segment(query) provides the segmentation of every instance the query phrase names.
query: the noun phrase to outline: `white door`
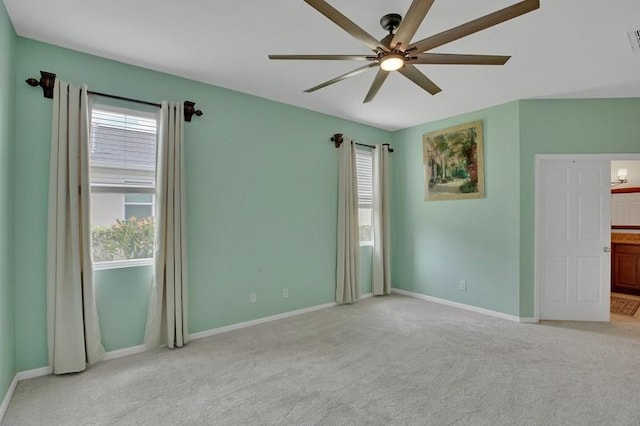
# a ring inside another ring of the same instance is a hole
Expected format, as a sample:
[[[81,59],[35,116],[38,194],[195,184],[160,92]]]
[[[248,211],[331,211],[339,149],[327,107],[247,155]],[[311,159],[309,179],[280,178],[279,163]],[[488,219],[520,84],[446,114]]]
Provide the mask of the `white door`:
[[[610,316],[610,199],[610,161],[596,158],[567,157],[565,158],[539,158],[537,172],[536,267],[536,277],[538,292],[539,319],[554,320],[608,321]]]

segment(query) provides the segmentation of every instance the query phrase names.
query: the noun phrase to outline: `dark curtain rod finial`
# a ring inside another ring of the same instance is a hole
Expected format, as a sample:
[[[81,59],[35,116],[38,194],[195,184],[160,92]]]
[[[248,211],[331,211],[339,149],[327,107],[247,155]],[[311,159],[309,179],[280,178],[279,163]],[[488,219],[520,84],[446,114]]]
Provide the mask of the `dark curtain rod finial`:
[[[333,142],[334,142],[336,148],[339,148],[340,146],[343,142],[343,134],[339,133],[337,133],[333,135],[330,140]]]
[[[191,122],[191,119],[193,115],[195,115],[199,117],[203,115],[202,111],[198,109],[195,109],[195,102],[188,101],[184,101],[184,113],[185,121],[187,122]]]
[[[53,91],[55,83],[56,74],[43,71],[40,71],[41,76],[40,80],[33,78],[29,78],[25,81],[29,86],[34,87],[40,86],[43,90],[43,95],[45,98],[52,99],[53,97]]]

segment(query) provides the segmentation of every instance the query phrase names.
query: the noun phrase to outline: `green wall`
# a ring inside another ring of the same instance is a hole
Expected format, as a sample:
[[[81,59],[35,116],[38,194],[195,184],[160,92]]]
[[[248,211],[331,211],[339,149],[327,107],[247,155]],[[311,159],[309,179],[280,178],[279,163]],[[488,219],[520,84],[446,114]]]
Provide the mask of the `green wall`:
[[[143,343],[149,297],[153,269],[150,265],[124,268],[100,270],[95,272],[96,301],[100,323],[103,344],[107,352],[139,345]]]
[[[51,101],[43,98],[41,90],[28,87],[23,80],[43,70],[54,72],[63,80],[87,84],[93,90],[155,101],[166,99],[195,101],[205,114],[185,127],[188,218],[188,258],[190,332],[196,332],[333,301],[335,296],[335,251],[337,164],[337,151],[327,140],[334,132],[341,132],[366,143],[377,143],[389,140],[388,132],[260,98],[64,49],[18,37],[16,76],[16,192],[27,196],[16,197],[15,210],[16,249],[15,253],[17,370],[37,368],[47,364],[46,337],[45,252]],[[107,349],[117,349],[141,343],[141,317],[146,313],[145,284],[127,286],[141,270],[132,269],[116,272],[101,271],[96,274],[98,307]],[[257,303],[249,303],[250,292],[257,292]],[[289,298],[282,299],[283,287],[289,288]],[[365,293],[371,283],[362,283]],[[125,324],[124,318],[131,320],[136,325]]]
[[[502,105],[398,131],[393,134],[392,211],[392,282],[394,287],[435,297],[476,306],[513,315],[519,315],[519,106],[517,102]],[[424,176],[422,138],[423,133],[481,119],[484,127],[485,198],[481,199],[425,202],[424,197]],[[459,290],[459,280],[467,280],[467,291]]]
[[[392,280],[394,287],[522,317],[534,317],[534,272],[535,154],[640,153],[640,98],[629,99],[529,100],[515,102],[395,132],[392,137],[395,149],[392,194]],[[479,119],[484,121],[486,198],[478,200],[424,202],[423,195],[422,133]],[[458,282],[465,279],[468,283],[468,291],[459,291]]]
[[[0,1],[0,404],[4,398],[6,392],[16,372],[15,361],[14,307],[13,246],[13,212],[12,208],[14,195],[13,186],[14,112],[13,103],[15,99],[14,70],[16,35],[6,13],[4,4]]]
[[[534,218],[535,154],[614,153],[640,153],[640,98],[630,99],[552,100],[529,100],[520,102],[520,204],[521,264],[520,281],[521,303],[520,308],[521,316],[529,317],[534,315]]]

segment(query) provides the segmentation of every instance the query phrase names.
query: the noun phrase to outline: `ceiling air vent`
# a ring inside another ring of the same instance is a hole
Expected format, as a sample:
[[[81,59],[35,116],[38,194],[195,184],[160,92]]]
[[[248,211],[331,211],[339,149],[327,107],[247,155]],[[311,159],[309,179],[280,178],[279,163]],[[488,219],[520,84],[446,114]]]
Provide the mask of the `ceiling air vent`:
[[[630,41],[633,52],[640,53],[640,30],[633,30],[628,32],[629,41]]]

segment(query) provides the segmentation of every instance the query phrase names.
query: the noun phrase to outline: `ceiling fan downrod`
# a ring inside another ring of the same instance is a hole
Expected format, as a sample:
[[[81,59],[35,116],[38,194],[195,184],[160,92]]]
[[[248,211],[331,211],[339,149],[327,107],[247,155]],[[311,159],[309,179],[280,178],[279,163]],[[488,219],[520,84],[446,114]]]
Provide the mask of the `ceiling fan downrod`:
[[[402,21],[402,16],[396,13],[391,13],[383,16],[380,20],[380,25],[390,33],[382,39],[381,43],[390,49],[390,52],[378,51],[378,63],[380,64],[380,68],[385,71],[394,71],[403,67],[408,58],[402,51],[398,49],[399,44],[393,47],[391,45],[394,38],[394,32],[400,25]]]
[[[391,34],[399,27],[402,20],[402,16],[396,13],[391,13],[383,16],[380,20],[380,24],[382,28],[386,30]]]

